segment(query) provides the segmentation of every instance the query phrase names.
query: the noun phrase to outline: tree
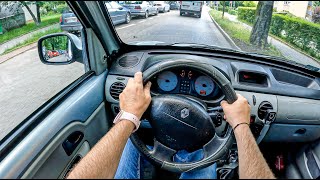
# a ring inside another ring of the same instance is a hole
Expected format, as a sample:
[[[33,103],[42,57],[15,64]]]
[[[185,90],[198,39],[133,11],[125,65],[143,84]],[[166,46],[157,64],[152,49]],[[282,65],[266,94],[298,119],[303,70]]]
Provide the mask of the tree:
[[[273,9],[273,1],[259,1],[258,5],[257,6],[255,22],[253,28],[251,32],[250,39],[250,43],[260,48],[262,48],[266,47],[267,43],[268,34],[270,27]]]
[[[221,1],[223,2],[223,7],[222,18],[224,18],[225,9],[226,5],[225,1]]]
[[[33,20],[37,26],[40,25],[41,21],[40,11],[40,7],[44,4],[43,3],[42,1],[29,2],[31,1],[20,1],[20,2],[22,5],[23,6],[26,8],[32,17]],[[29,6],[33,4],[36,4],[36,17],[35,15],[32,11]]]

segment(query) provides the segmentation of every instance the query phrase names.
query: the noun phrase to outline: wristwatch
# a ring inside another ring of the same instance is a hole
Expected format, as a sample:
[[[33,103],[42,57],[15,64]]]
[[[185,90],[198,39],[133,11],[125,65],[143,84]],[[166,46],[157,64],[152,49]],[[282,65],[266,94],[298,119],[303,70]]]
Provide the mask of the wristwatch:
[[[117,115],[114,120],[113,123],[116,124],[122,120],[128,120],[134,123],[135,124],[135,128],[133,132],[137,131],[140,125],[140,121],[138,117],[133,114],[126,112],[122,110],[117,114]]]

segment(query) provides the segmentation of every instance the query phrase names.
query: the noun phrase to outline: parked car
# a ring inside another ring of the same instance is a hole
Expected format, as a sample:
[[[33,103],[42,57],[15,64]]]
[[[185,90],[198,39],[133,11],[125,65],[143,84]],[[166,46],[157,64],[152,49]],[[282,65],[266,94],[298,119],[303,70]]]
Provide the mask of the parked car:
[[[146,1],[124,1],[126,2],[122,5],[125,7],[129,9],[130,9],[131,15],[132,16],[143,16],[144,18],[148,18],[150,14],[157,15],[159,11],[157,6],[154,6],[152,2]]]
[[[180,8],[180,3],[176,1],[172,2],[170,2],[169,6],[170,4],[170,10],[179,10]]]
[[[48,57],[51,58],[55,57],[60,55],[58,51],[54,50],[48,50],[47,53]]]
[[[76,34],[80,34],[82,27],[82,26],[78,19],[69,7],[65,9],[64,9],[62,14],[60,18],[60,26],[63,31],[65,31]]]
[[[112,20],[113,24],[116,25],[122,23],[130,23],[131,19],[131,13],[129,9],[125,7],[124,7],[118,3],[114,1],[110,1],[105,3]]]
[[[203,1],[182,1],[181,4],[180,12],[180,16],[185,15],[189,15],[198,16],[196,17],[201,18],[202,9]]]
[[[160,12],[164,12],[162,13],[166,12],[169,12],[170,10],[170,5],[166,3],[163,1],[155,1],[154,4],[154,6],[157,6],[159,11]]]

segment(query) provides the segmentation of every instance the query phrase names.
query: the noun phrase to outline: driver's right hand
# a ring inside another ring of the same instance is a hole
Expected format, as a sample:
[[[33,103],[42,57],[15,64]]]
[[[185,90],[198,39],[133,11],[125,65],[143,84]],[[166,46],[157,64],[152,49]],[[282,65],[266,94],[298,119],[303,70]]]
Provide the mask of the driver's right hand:
[[[251,108],[246,98],[239,94],[237,94],[238,99],[232,104],[228,104],[226,101],[222,101],[221,104],[222,107],[225,115],[226,121],[230,124],[233,129],[236,125],[241,123],[245,123],[249,124],[250,122],[250,110]]]
[[[142,74],[141,72],[137,72],[136,74],[135,72],[134,78],[130,78],[125,88],[119,97],[120,103],[120,109],[135,115],[140,119],[148,107],[151,101],[151,96],[150,92],[151,82],[148,82],[144,87],[143,84],[143,79]]]

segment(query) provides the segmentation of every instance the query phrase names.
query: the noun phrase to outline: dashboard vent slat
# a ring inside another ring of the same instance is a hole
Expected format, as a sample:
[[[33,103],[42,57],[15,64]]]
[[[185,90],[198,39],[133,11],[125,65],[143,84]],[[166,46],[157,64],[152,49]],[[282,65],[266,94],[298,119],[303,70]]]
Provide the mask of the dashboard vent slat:
[[[125,84],[121,82],[116,82],[112,84],[110,88],[110,94],[115,100],[119,100],[119,95],[121,94],[125,87]]]
[[[118,62],[118,64],[122,67],[123,67],[127,68],[136,66],[139,62],[139,58],[136,56],[125,56],[121,58],[120,58]]]
[[[263,102],[259,105],[258,112],[258,116],[260,119],[264,119],[266,115],[268,109],[272,110],[273,108],[272,104],[269,102],[265,101]]]

